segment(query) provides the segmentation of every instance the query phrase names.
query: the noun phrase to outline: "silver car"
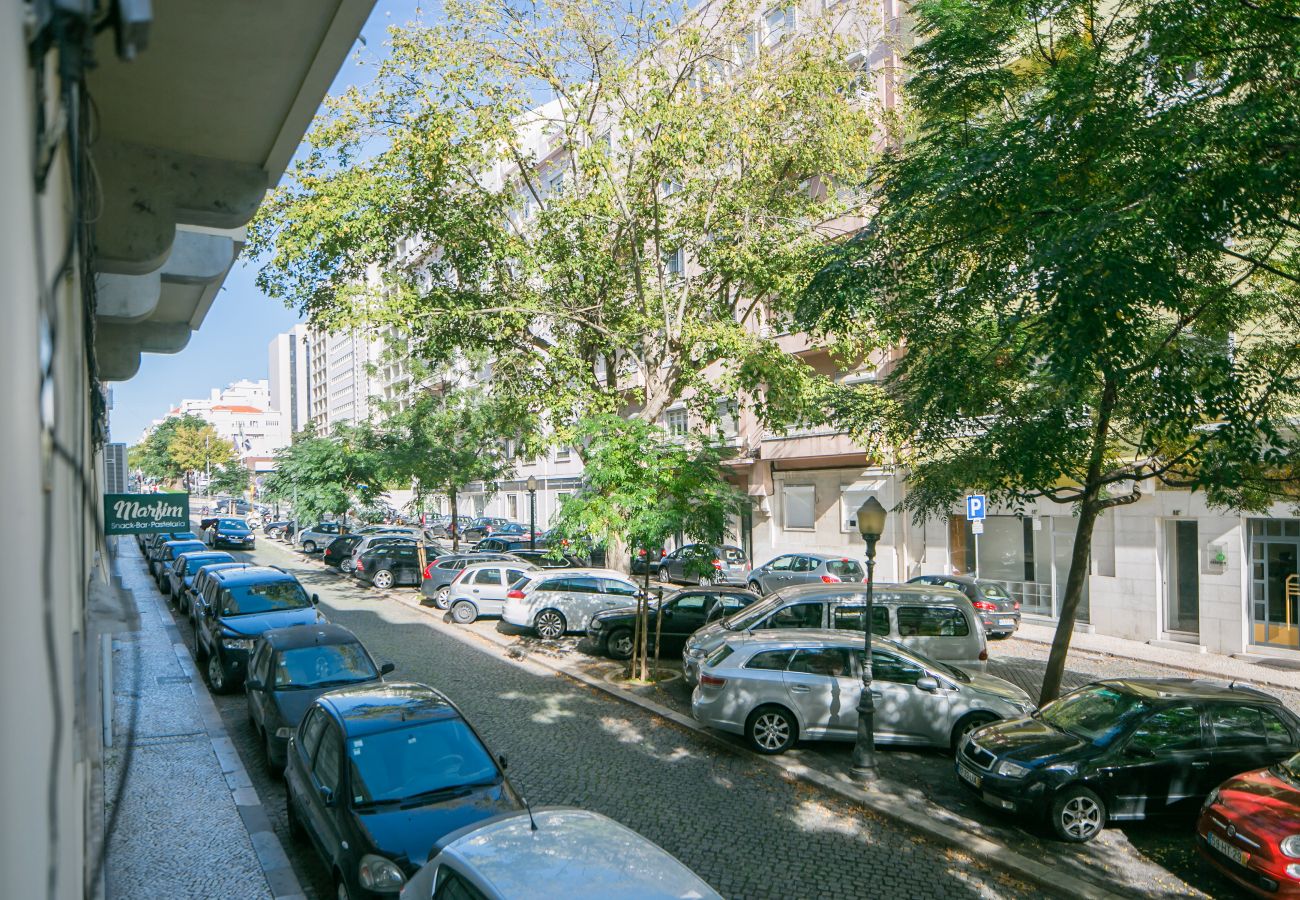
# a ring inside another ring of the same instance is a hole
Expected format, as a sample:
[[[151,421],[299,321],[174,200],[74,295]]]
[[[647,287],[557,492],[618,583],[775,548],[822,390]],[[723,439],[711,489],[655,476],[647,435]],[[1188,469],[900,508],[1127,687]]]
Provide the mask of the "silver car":
[[[842,632],[818,630],[767,631],[729,639],[706,660],[692,698],[692,715],[704,725],[745,736],[755,750],[768,755],[786,751],[799,739],[854,741],[858,722],[857,706],[861,697],[863,648],[859,637]],[[1034,707],[1028,695],[1018,687],[1002,679],[938,662],[888,640],[873,641],[872,656],[876,743],[954,749],[967,732],[1000,719],[1027,715]]]
[[[858,561],[841,555],[810,553],[794,553],[779,556],[750,571],[747,582],[748,588],[761,596],[791,585],[815,583],[862,582],[865,578],[865,569]]]
[[[304,552],[310,554],[326,547],[336,538],[345,533],[340,523],[319,523],[311,527],[301,530],[294,535],[294,543]]]
[[[604,610],[626,606],[636,601],[639,589],[626,575],[610,569],[566,569],[532,572],[523,583],[510,588],[502,612],[503,621],[514,626],[533,629],[543,639],[554,640],[569,632],[584,632],[592,616]]]
[[[688,544],[669,553],[660,559],[653,572],[659,580],[671,583],[698,584],[744,584],[750,568],[749,560],[742,548],[733,546],[719,546],[703,544]]]
[[[468,565],[460,571],[452,582],[449,589],[449,608],[453,621],[459,624],[470,624],[480,616],[501,616],[507,599],[507,593],[516,582],[540,569],[528,563],[504,561],[491,561]]]

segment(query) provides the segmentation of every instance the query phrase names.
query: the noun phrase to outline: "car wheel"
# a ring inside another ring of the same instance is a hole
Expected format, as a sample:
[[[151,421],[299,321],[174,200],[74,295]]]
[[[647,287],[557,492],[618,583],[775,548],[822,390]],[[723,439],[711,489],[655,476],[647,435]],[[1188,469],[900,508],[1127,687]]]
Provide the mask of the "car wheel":
[[[756,581],[750,581],[747,586],[747,589],[761,597],[764,593],[763,589],[760,583]]]
[[[951,735],[950,744],[951,750],[955,753],[964,737],[972,731],[997,720],[997,717],[986,713],[972,713],[958,721],[954,727]]]
[[[477,610],[472,602],[465,600],[460,600],[451,606],[451,613],[453,621],[459,624],[466,625],[473,623],[477,617]]]
[[[279,540],[282,538],[283,534],[282,530],[277,528],[272,528],[268,533],[268,537],[269,537],[275,540]]]
[[[355,564],[351,557],[346,557],[340,562],[339,567],[340,571],[346,574],[352,574],[355,570]]]
[[[316,545],[314,541],[308,540],[303,542],[302,547],[304,553],[310,554],[316,552]]]
[[[633,647],[633,635],[631,630],[626,628],[617,628],[610,632],[606,639],[606,652],[612,659],[625,660],[631,658]]]
[[[1073,843],[1084,843],[1093,839],[1104,829],[1107,819],[1107,813],[1104,802],[1095,792],[1081,785],[1076,785],[1060,791],[1051,805],[1051,822],[1056,835],[1062,840]]]
[[[387,589],[392,587],[394,582],[392,571],[381,569],[374,573],[372,580],[373,586],[383,589]]]
[[[746,735],[751,745],[757,752],[767,755],[779,754],[790,748],[797,738],[798,726],[794,717],[788,710],[778,706],[763,706],[751,713],[746,724]]]
[[[450,603],[450,591],[449,586],[444,586],[437,591],[433,600],[435,608],[442,610],[448,610]]]
[[[205,670],[208,685],[214,694],[228,694],[230,690],[229,680],[225,677],[224,668],[218,655],[212,653],[207,659]]]
[[[567,629],[564,617],[561,613],[553,609],[547,609],[538,613],[534,621],[534,627],[539,636],[548,640],[554,640],[563,636]]]

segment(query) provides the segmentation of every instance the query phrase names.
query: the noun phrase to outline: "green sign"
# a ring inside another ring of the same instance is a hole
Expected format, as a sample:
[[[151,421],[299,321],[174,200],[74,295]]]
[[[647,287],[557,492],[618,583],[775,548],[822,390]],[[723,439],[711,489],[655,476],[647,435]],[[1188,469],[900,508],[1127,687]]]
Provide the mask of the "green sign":
[[[105,494],[105,534],[113,535],[185,531],[190,530],[188,493],[152,493],[148,494]]]

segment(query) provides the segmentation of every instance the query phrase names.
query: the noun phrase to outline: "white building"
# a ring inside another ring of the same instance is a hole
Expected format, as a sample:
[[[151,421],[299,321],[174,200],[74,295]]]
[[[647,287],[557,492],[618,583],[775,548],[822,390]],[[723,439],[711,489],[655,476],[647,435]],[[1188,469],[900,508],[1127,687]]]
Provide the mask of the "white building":
[[[271,407],[269,380],[262,379],[257,381],[245,380],[235,382],[224,389],[212,389],[208,398],[181,400],[163,419],[155,420],[145,434],[167,418],[189,415],[197,416],[212,426],[222,438],[230,441],[240,460],[251,468],[266,469],[265,465],[255,465],[255,461],[269,460],[277,450],[288,445],[291,435],[288,417]]]
[[[275,336],[268,345],[269,408],[280,413],[290,435],[295,434],[306,426],[310,418],[310,386],[308,374],[309,345],[307,325],[300,323],[287,332]]]

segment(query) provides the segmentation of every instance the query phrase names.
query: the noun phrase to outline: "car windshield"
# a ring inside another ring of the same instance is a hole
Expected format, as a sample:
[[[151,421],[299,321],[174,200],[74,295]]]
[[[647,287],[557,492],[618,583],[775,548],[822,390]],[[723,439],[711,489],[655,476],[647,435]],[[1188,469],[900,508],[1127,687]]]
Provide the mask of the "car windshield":
[[[238,519],[220,519],[218,525],[219,529],[227,531],[238,532],[246,532],[250,530],[245,521]]]
[[[431,801],[458,788],[493,784],[501,778],[495,762],[465,722],[460,719],[450,718],[348,739],[346,746],[351,773],[351,788],[354,805],[383,803]]]
[[[360,643],[351,643],[297,648],[281,651],[276,660],[274,682],[275,688],[289,690],[326,687],[330,685],[345,684],[375,678],[378,674],[369,656]]]
[[[1140,698],[1103,683],[1082,688],[1044,706],[1037,714],[1041,720],[1066,733],[1099,746],[1105,746],[1125,730],[1128,725],[1148,712],[1151,707]]]
[[[194,541],[181,544],[168,548],[172,559],[189,552],[207,549],[205,544],[198,541]]]
[[[999,600],[1012,599],[1010,595],[1001,584],[994,582],[981,581],[977,584],[986,597]]]
[[[233,586],[228,589],[222,611],[223,616],[235,616],[305,608],[311,605],[308,595],[297,581],[279,580],[273,582]]]
[[[729,630],[736,631],[744,630],[757,622],[782,603],[782,599],[774,597],[754,604],[721,621],[722,625]]]

